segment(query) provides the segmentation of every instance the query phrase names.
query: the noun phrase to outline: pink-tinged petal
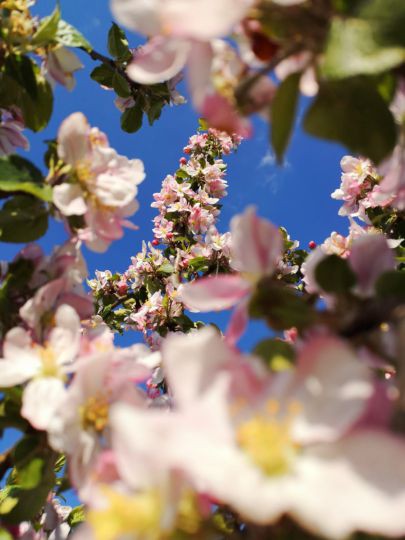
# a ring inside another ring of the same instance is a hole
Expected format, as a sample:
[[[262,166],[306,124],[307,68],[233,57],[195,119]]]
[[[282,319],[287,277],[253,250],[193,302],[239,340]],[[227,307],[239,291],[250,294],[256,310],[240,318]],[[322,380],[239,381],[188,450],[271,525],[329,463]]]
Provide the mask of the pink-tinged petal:
[[[239,275],[218,275],[214,277],[208,277],[197,279],[193,282],[181,285],[178,290],[178,299],[185,304],[187,308],[193,311],[211,311],[227,309],[235,305],[243,298],[251,292],[251,285]]]
[[[56,410],[63,400],[66,392],[62,380],[55,377],[40,377],[30,381],[24,391],[23,396],[21,413],[23,417],[27,419],[34,428],[41,430],[47,430]]]
[[[57,310],[55,318],[56,320],[56,325],[50,333],[49,342],[50,345],[57,357],[58,364],[62,366],[73,362],[79,351],[80,343],[81,330],[79,317],[76,312],[71,306],[65,304],[60,306]]]
[[[362,296],[371,296],[374,291],[374,285],[379,276],[384,272],[395,268],[395,260],[393,252],[386,239],[382,234],[368,234],[360,237],[354,240],[348,260],[357,277],[356,292]]]
[[[316,280],[315,275],[315,270],[318,265],[327,255],[324,250],[322,246],[318,246],[315,250],[310,253],[302,265],[301,270],[303,274],[303,282],[305,283],[306,291],[309,293],[318,293],[322,291]]]
[[[162,354],[162,366],[165,372],[176,403],[180,406],[184,406],[199,399],[202,393],[206,391],[220,371],[233,356],[232,351],[214,328],[206,327],[198,331],[188,334],[170,334],[163,342],[161,350]]]
[[[244,333],[249,321],[248,310],[248,303],[247,299],[243,299],[236,307],[231,316],[225,335],[226,341],[231,345],[235,345],[243,334]]]
[[[67,292],[62,294],[58,300],[58,305],[67,304],[73,308],[77,313],[80,319],[87,319],[91,317],[94,313],[94,304],[90,296],[82,296],[71,292]]]
[[[85,116],[80,111],[72,114],[63,121],[58,132],[58,156],[70,165],[74,166],[88,155],[91,149],[90,142],[90,127]]]
[[[119,23],[134,31],[150,36],[156,35],[162,32],[162,22],[161,13],[163,5],[162,0],[110,0],[110,7],[114,17]]]
[[[217,93],[212,93],[206,96],[202,104],[199,108],[202,115],[207,121],[211,127],[219,130],[228,132],[230,134],[236,134],[246,138],[250,137],[252,133],[251,125],[249,120],[239,115],[235,108],[228,99]]]
[[[231,223],[231,264],[234,269],[239,271],[248,273],[258,277],[264,275],[273,273],[279,260],[280,260],[283,250],[283,239],[279,229],[267,220],[257,216],[254,207],[248,207],[243,214],[238,215],[232,218]]]
[[[78,184],[70,184],[64,183],[53,187],[53,202],[63,215],[67,216],[78,215],[82,215],[87,211],[87,206],[83,196],[83,192],[81,188]]]
[[[145,46],[135,52],[132,60],[127,69],[128,76],[133,80],[141,84],[154,84],[160,82],[169,80],[180,72],[185,66],[190,49],[190,43],[181,39],[167,38],[159,36],[150,40]]]
[[[165,27],[166,32],[177,36],[187,36],[199,40],[207,41],[217,37],[225,36],[231,32],[234,26],[242,20],[255,2],[252,0],[170,0],[164,2],[164,6],[162,10]]]
[[[291,492],[293,497],[290,514],[312,532],[333,539],[348,538],[354,531],[362,531],[390,537],[402,537],[405,533],[405,514],[403,510],[405,506],[405,445],[403,439],[396,438],[384,432],[372,431],[361,431],[332,444],[320,445],[314,448],[297,460],[298,476],[295,482],[295,490]]]
[[[305,444],[314,441],[330,441],[334,440],[350,429],[353,424],[359,419],[366,409],[368,401],[373,394],[374,390],[371,371],[368,365],[361,360],[345,342],[336,338],[328,337],[313,339],[304,346],[297,360],[297,375],[294,389],[290,392],[300,404],[300,411],[294,421],[293,428],[294,438],[298,441]]]
[[[187,80],[190,93],[193,103],[196,108],[201,108],[208,91],[212,88],[211,77],[211,72],[213,56],[213,49],[211,43],[201,42],[194,42],[191,47],[187,62],[188,76]]]

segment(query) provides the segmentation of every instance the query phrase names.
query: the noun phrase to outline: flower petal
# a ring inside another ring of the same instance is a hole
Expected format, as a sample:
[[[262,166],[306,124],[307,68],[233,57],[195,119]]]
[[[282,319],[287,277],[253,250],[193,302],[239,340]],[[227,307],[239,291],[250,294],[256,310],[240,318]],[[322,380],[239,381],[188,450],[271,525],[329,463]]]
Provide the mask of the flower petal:
[[[274,271],[283,251],[283,238],[278,228],[268,221],[257,216],[254,207],[251,206],[246,209],[244,213],[233,217],[231,224],[231,265],[236,270],[259,276],[272,273]]]
[[[87,211],[87,206],[83,196],[83,192],[81,188],[78,184],[72,184],[64,183],[53,187],[53,202],[58,209],[66,216],[78,215],[82,215]]]
[[[37,429],[43,430],[47,430],[57,408],[63,400],[66,392],[62,380],[55,377],[41,377],[31,381],[24,390],[21,414],[25,418]]]
[[[198,279],[190,283],[184,284],[178,289],[178,298],[185,304],[188,309],[199,311],[207,311],[228,309],[237,303],[251,291],[251,285],[239,275],[218,275],[217,276]]]
[[[70,165],[74,166],[81,160],[85,158],[90,151],[90,138],[89,140],[90,127],[85,116],[80,111],[72,114],[63,121],[59,129],[57,141],[58,141],[58,156]]]
[[[127,68],[128,76],[133,80],[141,84],[154,84],[160,82],[169,80],[180,72],[185,66],[190,48],[190,43],[184,40],[173,38],[167,38],[159,36],[152,39],[143,47],[135,52],[132,61]]]

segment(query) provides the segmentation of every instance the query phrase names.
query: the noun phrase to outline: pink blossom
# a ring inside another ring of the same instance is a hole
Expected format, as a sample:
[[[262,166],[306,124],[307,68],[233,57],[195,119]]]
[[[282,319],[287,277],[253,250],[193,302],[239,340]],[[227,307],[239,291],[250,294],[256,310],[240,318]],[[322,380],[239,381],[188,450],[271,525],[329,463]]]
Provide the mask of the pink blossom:
[[[143,163],[139,160],[129,160],[108,146],[108,141],[105,135],[96,128],[90,128],[85,117],[80,113],[74,113],[63,122],[58,133],[58,154],[74,171],[79,181],[56,185],[53,190],[53,202],[64,216],[83,215],[87,228],[79,235],[90,248],[96,251],[105,251],[113,240],[121,238],[123,234],[122,226],[134,227],[126,218],[132,215],[138,209],[138,203],[135,197],[137,193],[137,186],[144,178]]]
[[[73,89],[75,85],[75,80],[73,76],[74,72],[84,67],[83,66],[75,54],[67,48],[63,46],[59,46],[49,51],[42,65],[42,70],[46,78],[53,84],[58,83],[64,86],[69,90]]]
[[[1,115],[0,130],[0,156],[12,154],[16,151],[17,148],[22,148],[25,150],[29,150],[30,145],[28,139],[21,133],[25,127],[19,114],[1,109],[0,110]]]

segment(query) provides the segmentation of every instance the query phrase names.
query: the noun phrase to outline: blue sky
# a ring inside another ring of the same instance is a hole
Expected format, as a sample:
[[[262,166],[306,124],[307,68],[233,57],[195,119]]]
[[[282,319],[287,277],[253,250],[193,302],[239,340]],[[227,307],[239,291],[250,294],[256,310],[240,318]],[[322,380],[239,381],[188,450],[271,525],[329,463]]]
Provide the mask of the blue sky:
[[[282,167],[276,166],[268,141],[269,125],[258,117],[254,121],[254,135],[252,139],[244,141],[237,153],[227,159],[228,165],[229,196],[225,199],[219,229],[227,231],[230,218],[250,204],[256,204],[259,213],[275,223],[286,227],[294,239],[298,239],[304,248],[310,240],[321,242],[333,229],[346,234],[348,222],[337,215],[339,204],[330,198],[330,193],[338,186],[340,174],[339,161],[345,152],[342,147],[315,139],[304,134],[298,125],[295,130],[287,155],[286,164]],[[143,160],[147,176],[139,191],[140,210],[132,219],[139,227],[138,231],[127,230],[123,239],[114,243],[105,254],[96,254],[84,250],[91,277],[96,269],[118,271],[125,271],[131,256],[140,250],[142,240],[152,240],[152,219],[157,213],[150,207],[153,192],[159,191],[162,179],[177,168],[182,149],[198,126],[198,117],[189,104],[164,109],[161,119],[151,128],[147,124],[136,134],[128,134],[121,131],[119,121],[120,113],[113,104],[114,93],[101,89],[88,75],[96,64],[84,53],[78,51],[85,68],[76,75],[77,85],[72,93],[60,87],[56,87],[54,114],[47,129],[37,134],[29,133],[31,149],[27,156],[43,168],[42,157],[45,149],[44,140],[55,138],[60,121],[73,112],[82,111],[91,123],[107,133],[111,144],[119,153]],[[84,2],[80,0],[61,0],[62,17],[78,28],[98,52],[106,53],[106,38],[112,19],[107,0]],[[62,225],[54,222],[40,243],[48,253],[53,245],[62,243],[65,236]],[[54,10],[55,0],[41,0],[33,10],[42,17]],[[258,327],[246,336],[242,343],[243,349],[253,343],[262,332]],[[7,259],[18,250],[18,246],[3,244],[3,259]],[[298,124],[309,101],[303,98],[299,105]],[[140,37],[128,32],[131,47],[140,44]],[[140,339],[131,332],[123,341],[127,343]],[[225,319],[216,317],[217,322]]]

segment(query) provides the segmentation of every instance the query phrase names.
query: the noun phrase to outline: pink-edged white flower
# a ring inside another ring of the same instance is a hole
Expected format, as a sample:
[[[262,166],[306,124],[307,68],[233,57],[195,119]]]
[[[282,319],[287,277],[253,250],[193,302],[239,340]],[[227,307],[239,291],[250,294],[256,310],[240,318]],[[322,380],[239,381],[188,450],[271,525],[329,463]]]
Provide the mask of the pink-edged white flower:
[[[366,416],[374,391],[372,373],[347,344],[334,337],[313,339],[304,346],[299,356],[296,370],[279,373],[271,378],[266,387],[244,399],[229,390],[230,376],[213,339],[211,349],[206,341],[202,350],[199,333],[182,338],[188,340],[187,355],[178,353],[179,341],[169,342],[163,350],[163,366],[177,408],[170,414],[153,411],[153,415],[123,408],[114,412],[114,428],[119,434],[117,457],[125,474],[135,479],[147,471],[139,464],[134,471],[130,457],[135,437],[125,426],[132,425],[144,434],[142,455],[169,468],[181,470],[201,492],[234,509],[244,520],[264,525],[276,522],[282,515],[288,514],[313,533],[339,540],[358,530],[391,536],[404,535],[405,471],[401,465],[405,456],[405,444],[402,440],[361,421]],[[163,440],[166,444],[157,452],[153,452],[157,442]]]
[[[81,237],[90,248],[96,251],[105,251],[112,241],[123,236],[122,226],[134,227],[126,218],[132,215],[138,209],[138,203],[135,198],[138,190],[137,185],[145,178],[143,163],[138,159],[129,160],[108,146],[107,136],[96,128],[91,128],[83,114],[75,113],[63,121],[58,134],[58,155],[70,166],[75,175],[70,183],[65,182],[53,187],[53,202],[64,216],[80,215],[84,217],[87,228],[82,232]]]
[[[81,319],[85,319],[91,316],[94,311],[93,301],[83,288],[82,283],[87,274],[87,269],[78,244],[68,240],[64,245],[57,247],[50,257],[37,257],[36,266],[30,284],[36,290],[32,297],[20,308],[19,315],[34,332],[36,336],[41,336],[46,317],[52,315],[59,305],[67,304],[73,307]]]
[[[79,350],[80,336],[80,321],[75,311],[70,306],[62,305],[55,313],[55,326],[49,333],[48,338],[43,345],[32,342],[30,334],[18,326],[7,333],[3,346],[3,357],[0,361],[0,378],[2,387],[9,387],[19,384],[28,383],[24,388],[21,413],[36,429],[47,429],[55,411],[65,394],[66,375],[74,370],[73,363],[77,356]]]
[[[25,127],[20,113],[13,111],[9,111],[2,109],[0,111],[1,115],[0,128],[0,157],[14,153],[18,147],[28,151],[30,147],[28,139],[21,133]]]
[[[196,311],[207,311],[228,309],[246,299],[252,292],[256,283],[264,276],[270,275],[275,271],[283,251],[283,239],[279,229],[268,221],[257,216],[253,207],[248,207],[244,213],[236,216],[231,220],[230,265],[238,273],[220,275],[198,279],[190,283],[181,285],[179,289],[179,299],[190,309]],[[239,337],[246,324],[246,302],[244,301],[236,312],[230,328],[230,339],[234,340]]]
[[[74,72],[84,67],[77,56],[69,49],[63,46],[59,46],[49,51],[43,63],[42,70],[46,78],[53,84],[58,83],[65,87],[69,90],[73,90],[75,85]]]
[[[394,254],[389,241],[380,233],[373,231],[368,233],[364,230],[364,234],[355,235],[353,240],[349,235],[343,253],[338,253],[337,248],[331,249],[329,243],[323,244],[311,252],[303,264],[301,269],[304,275],[303,281],[305,282],[307,291],[311,293],[321,292],[321,288],[317,283],[315,275],[316,268],[321,261],[329,254],[337,254],[345,257],[356,276],[357,282],[353,289],[356,294],[362,297],[369,297],[373,295],[376,282],[379,276],[386,271],[393,270],[396,266]]]
[[[227,99],[223,88],[218,91],[215,86],[216,59],[218,55],[215,42],[216,38],[228,35],[239,21],[243,19],[256,1],[251,0],[157,0],[150,2],[139,2],[135,0],[111,0],[111,8],[114,15],[119,22],[130,29],[144,33],[151,38],[143,47],[135,52],[133,59],[127,69],[128,75],[134,80],[142,84],[152,84],[175,77],[186,65],[188,68],[189,84],[194,104],[217,128],[246,135],[251,130],[246,122],[238,116],[232,102]],[[228,70],[235,62],[226,62]],[[224,42],[224,47],[231,48]],[[221,107],[216,103],[221,100]]]
[[[135,352],[130,350],[110,349],[84,358],[78,363],[74,378],[55,412],[48,428],[49,443],[55,450],[66,452],[69,457],[69,469],[72,481],[77,488],[86,490],[91,482],[91,472],[97,457],[108,444],[109,432],[109,410],[112,403],[119,400],[130,403],[135,406],[142,406],[145,402],[145,395],[135,387],[135,383],[145,380],[149,375],[149,369],[137,362]]]

